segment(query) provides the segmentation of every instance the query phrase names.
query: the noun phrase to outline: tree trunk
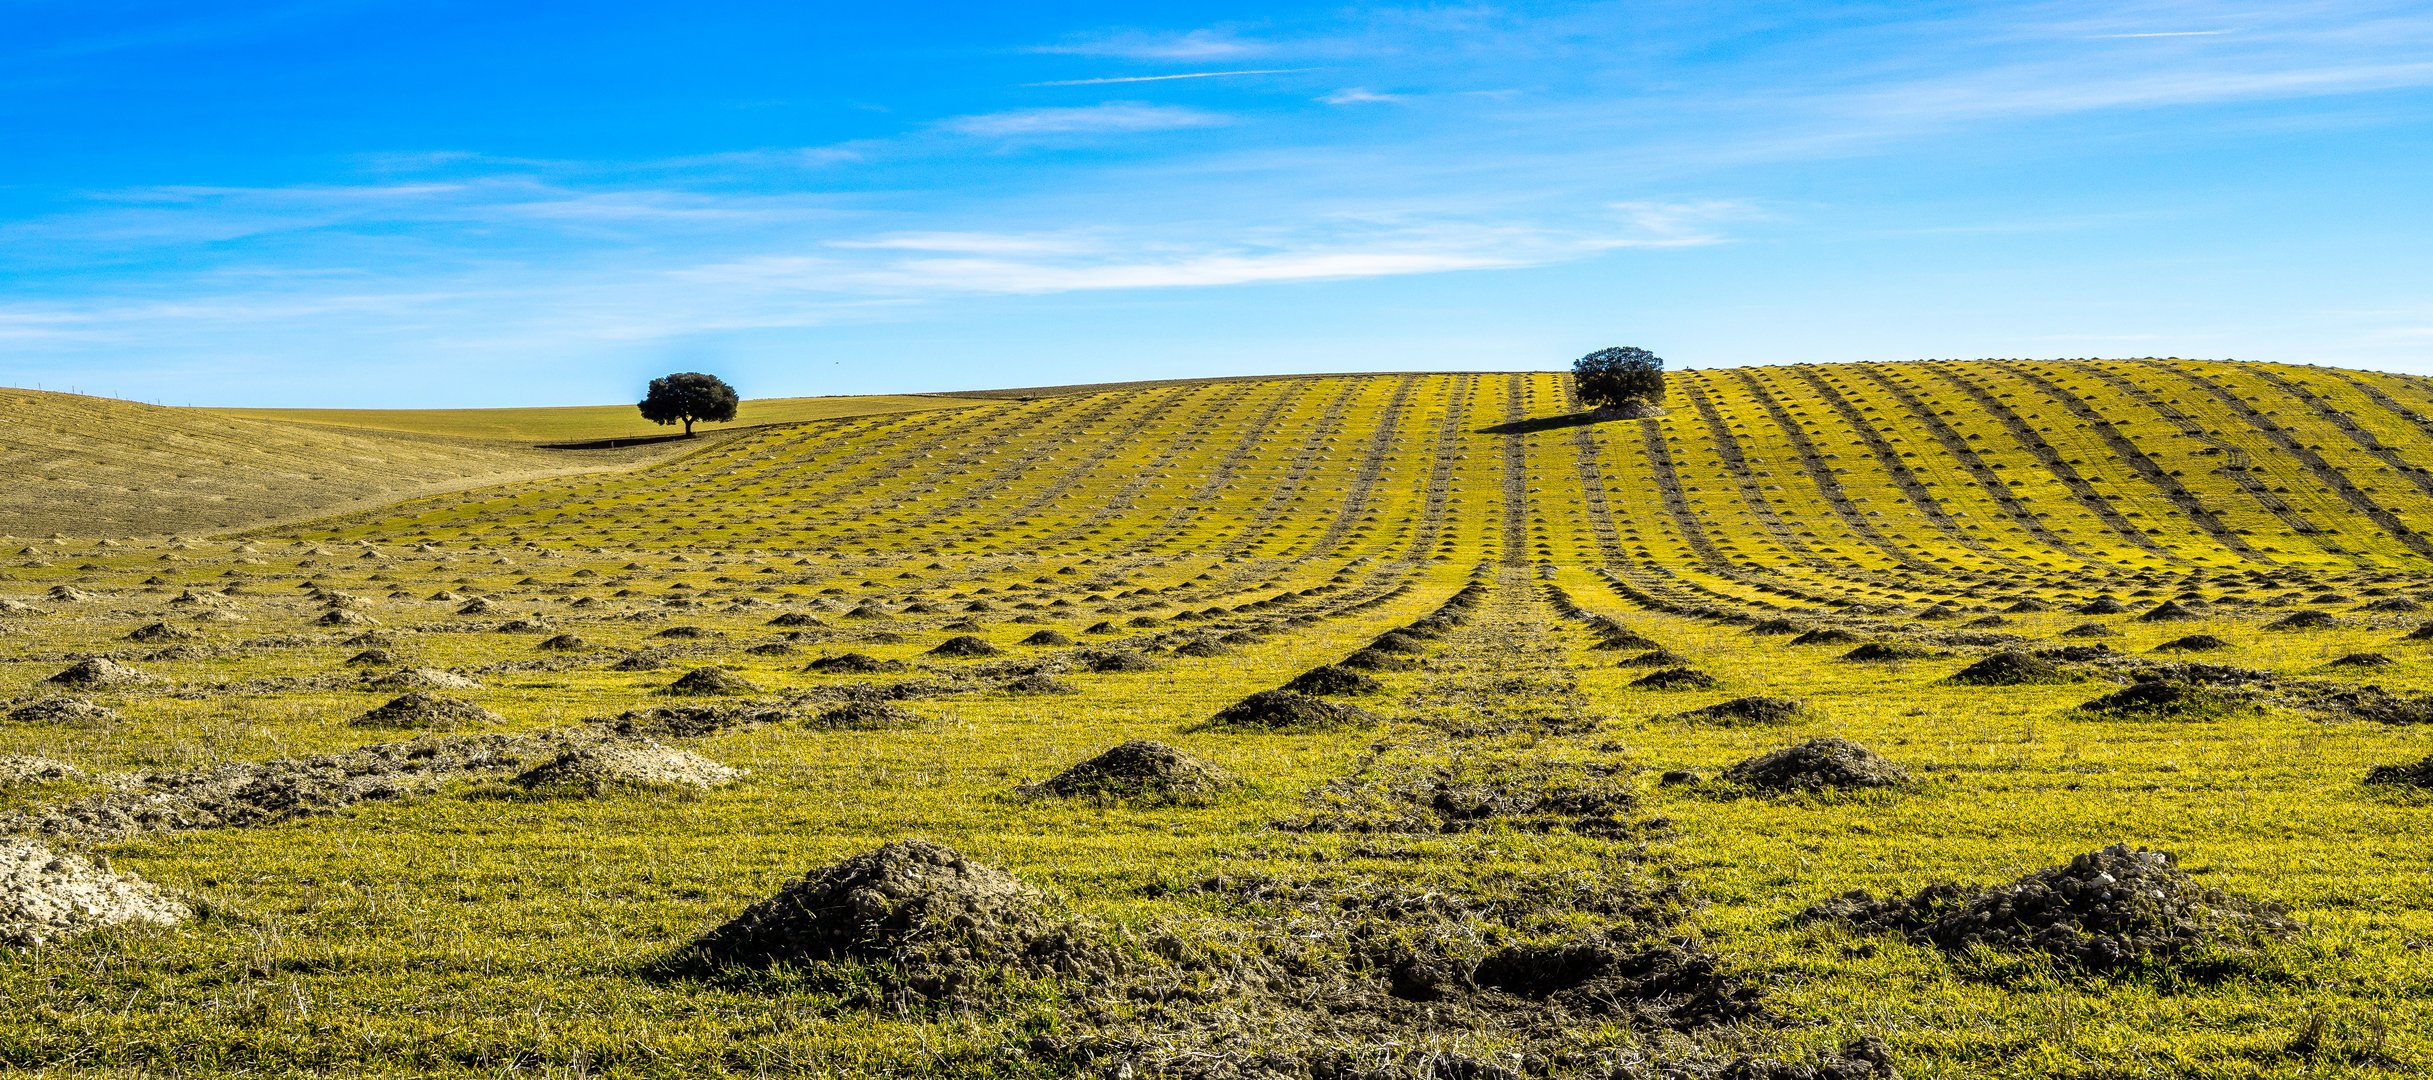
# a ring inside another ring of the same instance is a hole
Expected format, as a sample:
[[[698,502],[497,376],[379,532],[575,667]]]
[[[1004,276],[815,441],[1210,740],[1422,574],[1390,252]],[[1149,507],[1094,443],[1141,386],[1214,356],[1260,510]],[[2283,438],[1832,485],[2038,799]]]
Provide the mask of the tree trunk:
[[[693,434],[693,427],[694,419],[687,417],[683,420],[685,427],[685,437],[690,438]]]

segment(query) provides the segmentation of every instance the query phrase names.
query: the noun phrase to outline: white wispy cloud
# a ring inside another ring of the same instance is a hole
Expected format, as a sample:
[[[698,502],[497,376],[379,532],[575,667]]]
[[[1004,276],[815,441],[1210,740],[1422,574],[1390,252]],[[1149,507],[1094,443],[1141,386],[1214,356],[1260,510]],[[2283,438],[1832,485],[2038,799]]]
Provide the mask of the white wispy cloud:
[[[1315,70],[1307,68],[1280,68],[1276,69],[1249,69],[1193,72],[1150,75],[1103,77],[1046,81],[1026,84],[1035,87],[1058,87],[1145,83],[1227,77],[1289,74]]]
[[[1031,52],[1147,60],[1204,60],[1254,55],[1267,50],[1262,44],[1240,38],[1226,31],[1211,29],[1198,29],[1179,33],[1129,31],[1078,39],[1056,44],[1033,46]]]
[[[1343,105],[1390,102],[1400,100],[1402,96],[1375,92],[1362,87],[1347,87],[1330,93],[1319,98],[1320,102],[1331,105]]]
[[[1222,114],[1192,108],[1131,102],[1112,102],[1092,106],[1039,108],[956,117],[939,123],[940,129],[964,135],[991,138],[1014,138],[1049,135],[1122,134],[1219,126],[1231,121]]]

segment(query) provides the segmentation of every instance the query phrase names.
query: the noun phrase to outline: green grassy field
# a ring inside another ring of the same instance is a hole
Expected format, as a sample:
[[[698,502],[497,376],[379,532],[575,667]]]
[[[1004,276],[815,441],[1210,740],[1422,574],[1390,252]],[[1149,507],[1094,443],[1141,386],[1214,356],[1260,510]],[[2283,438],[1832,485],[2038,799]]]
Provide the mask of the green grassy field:
[[[2433,1067],[2433,796],[2364,775],[2433,755],[2433,642],[2414,636],[2433,597],[2433,383],[2365,372],[2176,360],[1827,365],[1676,373],[1665,417],[1591,422],[1554,374],[1365,375],[1169,384],[831,418],[748,432],[623,471],[531,478],[200,541],[36,540],[0,562],[0,753],[64,761],[83,774],[0,787],[0,827],[168,888],[197,912],[179,926],[123,926],[0,953],[0,1064],[53,1075],[1870,1076],[1944,1077],[2386,1077]],[[2285,905],[2299,930],[2091,971],[2030,947],[1952,947],[1800,916],[1843,892],[1995,885],[2119,842],[2166,850],[2223,911],[2243,900]],[[797,877],[907,838],[942,844],[1037,889],[1036,910],[764,965],[702,965],[690,946]],[[1059,799],[1018,790],[1130,739],[1161,740],[1239,781],[1204,799]],[[644,737],[750,771],[726,786],[526,790],[511,779],[569,746],[630,745]],[[1823,735],[1859,741],[1910,779],[1871,790],[1766,793],[1718,775],[1748,757]],[[1340,724],[1228,721],[1244,698],[1353,659],[1375,680]],[[496,714],[431,731],[360,725],[414,670],[473,682],[434,690]],[[2080,706],[2137,684],[2198,688],[2191,711],[2093,713]],[[2052,665],[2017,685],[1965,685],[1954,673],[2004,652]],[[114,658],[143,680],[75,690],[44,681],[86,657]],[[1785,716],[1731,723],[1696,711],[1754,695],[1796,703]],[[722,697],[665,693],[704,665],[749,683]],[[904,712],[874,728],[837,727],[835,709],[884,703]],[[423,754],[276,764],[419,739]],[[1679,667],[1708,683],[1661,690],[1641,680]],[[2197,633],[2222,639],[2210,652],[2157,651]],[[968,635],[994,652],[933,651]]]

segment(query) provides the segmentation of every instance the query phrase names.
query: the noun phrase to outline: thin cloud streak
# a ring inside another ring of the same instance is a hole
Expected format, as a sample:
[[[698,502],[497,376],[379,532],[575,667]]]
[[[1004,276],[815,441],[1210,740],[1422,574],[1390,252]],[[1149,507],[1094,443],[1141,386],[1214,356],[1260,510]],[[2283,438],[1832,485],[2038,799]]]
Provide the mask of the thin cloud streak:
[[[1138,76],[1127,76],[1058,80],[1023,84],[1032,87],[1061,87],[1143,83],[1226,77],[1289,74],[1318,70],[1311,68],[1281,68],[1277,69],[1252,69],[1196,72]]]

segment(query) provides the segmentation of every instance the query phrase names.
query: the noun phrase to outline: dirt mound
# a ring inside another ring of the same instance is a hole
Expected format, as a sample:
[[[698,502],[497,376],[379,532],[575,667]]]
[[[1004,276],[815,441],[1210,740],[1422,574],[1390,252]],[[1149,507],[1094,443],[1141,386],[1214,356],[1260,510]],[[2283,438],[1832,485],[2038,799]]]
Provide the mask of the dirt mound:
[[[2003,651],[1986,656],[1948,677],[1946,681],[1953,684],[1980,686],[2006,686],[2062,683],[2075,680],[2074,673],[2052,659],[2025,652]]]
[[[1710,688],[1718,684],[1718,680],[1709,674],[1687,667],[1670,667],[1653,672],[1632,681],[1630,685],[1636,688],[1663,690]]]
[[[2168,600],[2135,617],[2137,621],[2146,623],[2199,621],[2205,616],[2175,600]]]
[[[2333,628],[2340,625],[2339,620],[2328,613],[2315,610],[2301,610],[2290,614],[2265,625],[2263,629],[2268,631],[2285,632]]]
[[[2403,765],[2376,765],[2371,767],[2365,775],[2364,782],[2370,784],[2433,789],[2433,756],[2429,756],[2416,762]]]
[[[1069,646],[1074,644],[1074,639],[1056,630],[1039,630],[1022,639],[1020,644],[1027,646]]]
[[[970,635],[958,635],[927,651],[926,655],[953,658],[971,658],[1001,655],[1005,651],[981,638]]]
[[[536,648],[546,651],[566,652],[579,651],[591,648],[591,643],[580,636],[570,633],[561,633],[537,643]]]
[[[566,788],[598,793],[618,787],[706,789],[729,783],[746,773],[688,751],[644,739],[626,740],[620,739],[571,748],[553,759],[515,777],[512,782],[527,789]]]
[[[2153,652],[2195,652],[2214,651],[2229,648],[2231,643],[2215,635],[2201,633],[2188,635],[2161,643],[2154,647]]]
[[[1854,643],[1862,640],[1861,635],[1849,630],[1838,628],[1821,628],[1810,630],[1790,639],[1790,645],[1833,645]]]
[[[1000,686],[1001,690],[1009,693],[1031,695],[1058,695],[1078,693],[1079,688],[1070,683],[1042,672],[1034,672],[1010,680]]]
[[[6,715],[7,722],[14,724],[26,724],[99,727],[124,719],[119,712],[79,697],[62,696],[37,699],[11,708]]]
[[[1849,662],[1866,663],[1897,662],[1913,660],[1938,658],[1941,654],[1935,650],[1912,644],[1897,642],[1869,642],[1842,654],[1839,659]]]
[[[133,667],[102,657],[93,657],[84,660],[43,680],[45,684],[88,689],[131,687],[153,683],[153,677]]]
[[[1133,650],[1109,647],[1078,650],[1071,658],[1074,664],[1082,670],[1093,673],[1135,672],[1153,670],[1158,666],[1155,661]]]
[[[1628,668],[1643,667],[1677,667],[1686,666],[1690,663],[1689,659],[1669,650],[1658,648],[1626,657],[1616,662],[1615,666]]]
[[[83,778],[84,774],[72,766],[51,759],[32,756],[0,756],[0,790],[25,785]]]
[[[2328,666],[2337,667],[2383,667],[2392,665],[2396,662],[2387,655],[2374,652],[2354,652],[2343,655],[2328,662]]]
[[[1255,693],[1218,712],[1210,721],[1216,727],[1257,730],[1326,730],[1374,723],[1378,718],[1364,710],[1292,690],[1277,689]]]
[[[2007,884],[1988,887],[1930,886],[1912,897],[1880,900],[1860,890],[1803,911],[1802,920],[1846,922],[1865,932],[1897,933],[1957,954],[1979,947],[2047,954],[2065,968],[2097,974],[2118,974],[2146,968],[2176,966],[2200,953],[2238,952],[2300,930],[2279,905],[2249,901],[2199,884],[2177,868],[2171,854],[2119,845],[2078,856],[2066,864],[2037,871]]]
[[[1230,654],[1233,650],[1214,639],[1202,637],[1190,640],[1174,647],[1172,651],[1174,655],[1189,658],[1211,658]]]
[[[442,669],[416,667],[399,670],[371,680],[364,684],[367,688],[379,690],[464,690],[481,689],[481,684],[472,678]]]
[[[1384,684],[1370,675],[1337,665],[1318,666],[1303,673],[1284,685],[1283,690],[1315,696],[1356,696],[1380,693],[1385,689]]]
[[[56,853],[36,839],[0,838],[0,943],[23,948],[60,941],[109,926],[132,924],[174,925],[192,916],[189,907],[160,889],[131,875],[118,874],[76,855]]]
[[[1758,696],[1733,699],[1692,711],[1676,714],[1677,719],[1727,725],[1766,725],[1786,723],[1807,715],[1806,705],[1799,701]]]
[[[808,727],[835,730],[876,730],[914,726],[923,721],[919,715],[901,706],[881,701],[857,700],[820,712],[807,722]]]
[[[805,670],[811,672],[864,674],[907,671],[907,665],[899,661],[882,660],[856,651],[815,659],[806,665]]]
[[[1371,648],[1364,648],[1351,654],[1341,661],[1336,666],[1362,671],[1406,671],[1418,667],[1417,661],[1408,657]]]
[[[1049,974],[1083,951],[1038,892],[1002,870],[966,859],[951,849],[922,840],[903,840],[851,857],[797,879],[702,937],[691,949],[696,959],[710,966],[751,968],[844,962],[859,965],[889,993],[905,993],[932,1001],[953,998],[1005,974]]]
[[[2116,637],[2121,636],[2119,631],[2099,623],[2081,623],[2060,631],[2057,636],[2067,638],[2083,638]]]
[[[372,667],[391,666],[398,662],[396,656],[388,650],[376,648],[361,651],[347,658],[344,662],[345,666],[362,667]]]
[[[676,696],[735,696],[761,693],[760,688],[739,676],[717,666],[704,666],[692,670],[660,690],[662,694]]]
[[[156,643],[190,641],[199,639],[201,635],[193,631],[173,626],[164,622],[154,622],[138,628],[125,636],[125,640],[141,643]]]
[[[2405,596],[2389,596],[2363,604],[2356,610],[2364,612],[2389,613],[2409,613],[2421,611],[2426,607],[2421,601]]]
[[[450,730],[504,723],[503,717],[487,709],[463,700],[425,691],[418,690],[406,693],[349,721],[352,726],[382,728]]]
[[[1901,767],[1859,743],[1839,737],[1822,737],[1752,757],[1719,773],[1721,781],[1763,791],[1788,792],[1861,789],[1897,786],[1909,782],[1909,774]]]
[[[625,655],[609,666],[608,670],[622,672],[633,672],[662,670],[669,665],[668,657],[652,651],[640,651]]]
[[[1118,745],[1047,780],[1018,789],[1022,794],[1035,797],[1081,798],[1104,802],[1128,802],[1149,805],[1204,803],[1236,783],[1231,777],[1167,744],[1146,740],[1135,740]]]
[[[2129,608],[2117,600],[2110,597],[2099,597],[2080,605],[2073,610],[2078,614],[2099,615],[2121,614],[2127,612]]]
[[[2169,679],[2156,679],[2140,682],[2082,704],[2077,709],[2083,713],[2125,719],[2207,719],[2240,709],[2246,705],[2243,696],[2232,690],[2202,683]]]

